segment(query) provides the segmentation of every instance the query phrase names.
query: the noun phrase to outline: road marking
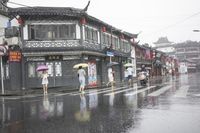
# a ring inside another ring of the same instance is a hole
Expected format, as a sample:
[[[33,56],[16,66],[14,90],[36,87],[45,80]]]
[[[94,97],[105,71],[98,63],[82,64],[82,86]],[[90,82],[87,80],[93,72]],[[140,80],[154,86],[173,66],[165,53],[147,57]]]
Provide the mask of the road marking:
[[[153,93],[148,94],[148,96],[152,96],[155,97],[160,95],[168,90],[173,86],[171,85],[167,85],[169,86],[165,86],[156,91],[152,92]]]
[[[143,92],[152,88],[155,88],[157,86],[150,86],[146,87],[140,90],[137,90],[131,93],[127,93],[123,95],[127,96],[132,96],[137,94]]]
[[[5,99],[6,101],[6,99],[10,100],[14,100],[22,98],[19,96],[11,96],[13,97],[9,96],[11,97],[3,97],[0,99]]]
[[[182,86],[178,89],[180,90],[177,90],[175,95],[173,96],[176,97],[185,98],[187,95],[189,89],[189,85],[184,85],[186,86]]]
[[[98,91],[101,91],[111,89],[111,87],[106,87],[108,88],[100,89],[88,89],[84,91],[85,93],[86,94]],[[76,92],[68,93],[71,95],[78,95],[82,93],[78,91],[77,91]]]
[[[138,86],[138,87],[135,88],[135,87],[124,89],[126,90],[117,91],[105,94],[103,95],[108,96],[115,94],[121,93],[126,91],[139,89],[143,87],[142,86]]]
[[[122,89],[127,88],[127,86],[126,86],[124,87],[123,87],[112,89],[107,90],[99,92],[90,93],[87,95],[94,95],[103,93],[110,92]]]
[[[199,97],[200,95],[200,94],[192,94],[195,96]]]

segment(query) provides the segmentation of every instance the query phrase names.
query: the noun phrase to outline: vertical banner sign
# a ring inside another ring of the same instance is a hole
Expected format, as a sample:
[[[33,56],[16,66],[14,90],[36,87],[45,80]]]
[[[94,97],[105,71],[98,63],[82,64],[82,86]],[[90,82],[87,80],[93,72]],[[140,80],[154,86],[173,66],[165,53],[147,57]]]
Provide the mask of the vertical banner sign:
[[[20,56],[22,56],[20,51],[10,51],[9,54],[9,61],[12,62],[20,62],[22,57]]]
[[[94,61],[90,62],[88,62],[88,86],[92,86],[90,87],[95,86],[97,85],[97,75],[96,66],[96,62]]]

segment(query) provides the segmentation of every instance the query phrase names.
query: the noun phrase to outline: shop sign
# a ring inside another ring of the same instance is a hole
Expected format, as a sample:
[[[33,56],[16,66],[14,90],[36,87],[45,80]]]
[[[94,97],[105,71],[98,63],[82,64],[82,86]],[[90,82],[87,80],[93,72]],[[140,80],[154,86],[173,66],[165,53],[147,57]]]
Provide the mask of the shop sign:
[[[112,57],[114,56],[114,53],[109,51],[108,52],[107,50],[106,55]]]
[[[96,86],[97,84],[97,77],[96,62],[94,61],[90,61],[92,62],[88,62],[88,86],[93,87],[91,86]]]
[[[9,61],[12,62],[20,62],[22,57],[21,52],[19,51],[10,51],[9,54]]]

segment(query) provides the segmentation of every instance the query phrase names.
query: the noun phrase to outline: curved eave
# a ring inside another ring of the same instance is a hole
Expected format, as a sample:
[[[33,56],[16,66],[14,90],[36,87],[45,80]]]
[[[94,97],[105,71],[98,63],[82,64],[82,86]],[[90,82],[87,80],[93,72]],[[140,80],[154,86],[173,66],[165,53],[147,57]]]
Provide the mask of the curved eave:
[[[9,17],[8,13],[4,11],[0,10],[0,15],[2,15],[6,17]]]
[[[62,7],[23,7],[21,8],[9,8],[8,10],[8,14],[11,16],[18,16],[16,15],[23,16],[81,16],[86,14],[83,10],[79,9]]]
[[[19,15],[20,16],[24,18],[37,17],[37,18],[44,17],[51,17],[51,18],[55,17],[55,18],[59,17],[63,18],[68,17],[84,17],[89,20],[87,21],[90,22],[98,23],[99,25],[106,26],[108,30],[109,31],[113,30],[113,33],[121,34],[125,35],[125,37],[130,39],[132,38],[136,38],[137,36],[137,34],[133,34],[126,32],[121,32],[121,30],[114,27],[113,26],[106,23],[94,17],[87,14],[83,9],[79,9],[70,7],[23,7],[19,8],[9,8],[8,11],[8,15],[12,17],[13,18]]]

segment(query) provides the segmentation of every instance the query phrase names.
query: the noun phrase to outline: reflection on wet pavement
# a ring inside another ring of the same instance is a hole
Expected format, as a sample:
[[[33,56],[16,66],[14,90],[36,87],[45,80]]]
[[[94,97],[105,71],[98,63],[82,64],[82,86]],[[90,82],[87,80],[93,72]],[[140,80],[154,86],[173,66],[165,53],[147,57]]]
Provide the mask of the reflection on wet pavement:
[[[200,81],[199,83],[200,74],[193,74],[188,75],[183,75],[173,79],[169,77],[152,82],[146,87],[139,86],[135,83],[132,88],[127,86],[121,87],[109,88],[86,90],[85,94],[83,94],[76,92],[61,94],[36,95],[21,97],[0,97],[0,133],[199,133],[200,127]]]

